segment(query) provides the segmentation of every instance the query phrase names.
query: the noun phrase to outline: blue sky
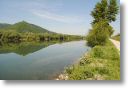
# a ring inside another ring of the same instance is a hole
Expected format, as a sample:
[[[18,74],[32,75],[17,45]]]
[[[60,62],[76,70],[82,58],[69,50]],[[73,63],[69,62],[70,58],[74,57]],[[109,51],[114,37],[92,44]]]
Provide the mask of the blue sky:
[[[57,32],[60,33],[69,34],[82,35],[87,34],[88,31],[91,27],[90,23],[91,23],[93,19],[90,15],[91,12],[95,6],[95,5],[99,0],[0,0],[0,23],[9,23],[13,24],[17,22],[25,20],[25,21],[38,25],[51,31]],[[115,30],[115,33],[119,33],[120,31],[120,17],[118,14],[117,21],[111,24]],[[118,1],[119,3],[119,0]]]

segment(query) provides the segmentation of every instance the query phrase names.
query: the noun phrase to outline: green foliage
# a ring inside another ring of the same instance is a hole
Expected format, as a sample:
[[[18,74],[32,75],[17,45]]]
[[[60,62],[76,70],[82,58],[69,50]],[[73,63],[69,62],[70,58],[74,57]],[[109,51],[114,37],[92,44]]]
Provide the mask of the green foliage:
[[[89,33],[86,38],[87,41],[89,45],[93,47],[93,46],[98,45],[104,45],[108,39],[108,37],[112,34],[110,32],[112,29],[113,28],[109,25],[108,25],[107,21],[103,21],[105,20],[101,21],[97,23],[96,22],[93,26],[93,28]]]
[[[109,37],[113,34],[114,30],[112,28],[109,24],[111,22],[116,20],[116,16],[118,13],[118,6],[116,0],[101,0],[101,2],[98,2],[95,7],[94,9],[91,13],[91,14],[94,19],[92,23],[92,29],[89,33],[86,38],[89,45],[93,47],[93,46],[98,45],[104,45]]]
[[[91,12],[91,14],[94,18],[93,24],[94,24],[100,21],[101,20],[106,19],[107,15],[106,17],[107,13],[107,7],[108,5],[107,0],[102,0],[100,4],[100,2],[96,4],[95,8],[93,9],[95,10]]]
[[[26,40],[26,42],[30,41],[28,42],[33,41],[38,41],[36,42],[43,41],[54,41],[52,40],[66,41],[79,40],[83,39],[83,36],[69,35],[58,34],[44,33],[35,33],[29,32],[21,33],[11,30],[7,30],[9,31],[0,31],[0,41],[7,42],[25,42]]]
[[[5,28],[11,26],[11,24],[1,23],[0,24],[0,29],[3,28]]]
[[[60,34],[46,30],[46,29],[40,27],[33,24],[28,23],[24,21],[20,22],[19,22],[15,24],[11,25],[4,24],[4,26],[1,23],[0,25],[2,25],[1,27],[0,34],[0,41],[9,42],[25,42],[25,41],[27,42],[30,41],[28,42],[33,41],[51,41],[55,40],[64,41],[79,40],[83,39],[83,36],[69,35]]]
[[[101,49],[101,46],[95,46],[92,50],[92,52],[90,53],[93,58],[99,58],[106,59],[110,59],[117,60],[119,56],[120,55],[116,53],[118,53],[117,49],[114,48],[116,47],[110,47],[112,46],[107,47],[107,48],[103,46]],[[110,52],[105,52],[108,51]],[[114,53],[113,54],[113,52],[114,52]]]
[[[120,58],[119,52],[115,47],[108,39],[113,33],[112,27],[109,24],[110,22],[115,21],[117,13],[118,13],[118,7],[116,1],[117,0],[101,0],[101,2],[97,3],[95,8],[94,9],[91,14],[94,18],[94,20],[92,24],[92,29],[86,37],[87,43],[91,46],[93,47],[90,52],[87,53],[87,55],[83,56],[79,63],[72,66],[66,69],[66,73],[64,74],[68,74],[69,78],[69,80],[119,80],[120,78],[120,62],[119,58]]]
[[[101,0],[101,2],[98,2],[95,7],[93,11],[92,10],[91,14],[94,19],[92,23],[94,24],[102,20],[107,20],[108,22],[109,23],[116,20],[116,16],[118,13],[119,8],[118,10],[117,0]]]
[[[16,32],[11,30],[9,31],[0,31],[0,40],[6,42],[16,42],[20,41],[20,34],[19,34]]]
[[[2,29],[3,30],[12,30],[17,32],[20,33],[30,32],[35,33],[54,33],[52,32],[51,32],[45,29],[40,27],[33,24],[28,23],[24,21],[20,22],[19,22],[7,27]]]
[[[91,68],[90,70],[87,66],[86,68],[83,66],[79,67],[79,65],[74,65],[72,69],[70,67],[66,69],[66,73],[68,74],[69,78],[69,80],[83,80],[94,77],[94,73],[93,72]],[[89,70],[84,70],[87,69]]]
[[[117,10],[119,10],[119,6],[117,4],[117,0],[110,0],[108,8],[108,13],[107,18],[109,22],[115,21],[116,19],[116,15],[117,15],[119,11]]]
[[[105,45],[106,46],[97,46],[93,47],[91,51],[89,52],[84,56],[82,58],[78,64],[74,64],[74,65],[67,68],[66,70],[66,74],[68,74],[69,78],[69,80],[120,80],[120,59],[119,59],[120,57],[119,52],[115,47],[110,41],[107,41]]]

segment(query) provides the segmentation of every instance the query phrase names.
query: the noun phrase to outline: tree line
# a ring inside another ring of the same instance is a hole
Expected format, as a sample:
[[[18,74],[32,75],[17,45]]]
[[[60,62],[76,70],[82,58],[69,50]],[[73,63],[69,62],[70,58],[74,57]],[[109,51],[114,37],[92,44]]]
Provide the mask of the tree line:
[[[12,30],[7,30],[9,31],[0,31],[0,41],[7,42],[15,42],[30,41],[57,41],[55,40],[64,41],[79,40],[83,39],[84,37],[83,36],[71,35],[60,34],[50,33],[34,33],[30,32],[20,33],[17,32]]]

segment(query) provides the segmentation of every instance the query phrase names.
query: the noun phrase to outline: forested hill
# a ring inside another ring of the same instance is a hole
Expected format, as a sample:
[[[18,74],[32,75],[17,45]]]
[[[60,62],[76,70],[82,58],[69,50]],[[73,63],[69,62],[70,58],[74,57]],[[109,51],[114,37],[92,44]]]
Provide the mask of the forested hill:
[[[57,41],[55,40],[60,41],[68,41],[75,40],[79,40],[83,39],[83,36],[73,35],[62,34],[49,31],[48,30],[36,25],[23,21],[21,22],[20,22],[13,24],[0,24],[1,25],[0,32],[0,43],[1,41],[4,42],[19,42],[23,41],[21,42],[36,41]]]
[[[49,31],[46,29],[36,25],[23,21],[17,23],[10,25],[12,24],[6,24],[0,23],[0,30],[7,31],[7,30],[11,30],[21,33],[29,32],[36,33],[55,33],[50,31]]]

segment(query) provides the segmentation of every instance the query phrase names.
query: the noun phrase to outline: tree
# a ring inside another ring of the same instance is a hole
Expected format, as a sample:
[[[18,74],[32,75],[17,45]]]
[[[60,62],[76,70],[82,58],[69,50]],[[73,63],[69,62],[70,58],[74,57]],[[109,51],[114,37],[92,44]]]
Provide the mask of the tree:
[[[107,21],[103,20],[99,22],[98,22],[93,25],[92,29],[86,37],[87,42],[88,40],[88,45],[94,47],[96,45],[104,45],[106,42],[108,38],[109,34],[109,30],[113,29],[112,28],[112,27],[108,25]]]
[[[110,0],[110,2],[108,8],[108,13],[106,14],[108,14],[107,18],[109,22],[115,21],[116,20],[116,16],[118,13],[119,8],[117,4],[117,1],[115,0]]]
[[[116,0],[101,0],[101,2],[98,2],[95,7],[93,11],[92,10],[91,14],[94,19],[92,23],[92,28],[86,38],[87,41],[89,45],[93,47],[93,46],[98,45],[104,45],[108,39],[113,33],[114,32],[113,29],[110,24],[111,22],[116,20],[116,16],[118,13],[118,6]]]
[[[1,41],[2,34],[1,30],[0,33],[0,39]]]
[[[91,13],[91,14],[94,19],[92,23],[94,24],[100,21],[101,20],[106,19],[107,15],[107,9],[108,5],[107,0],[102,0],[100,4],[100,2],[97,3],[94,9]]]
[[[108,22],[109,23],[116,20],[116,16],[118,13],[118,9],[119,11],[118,7],[117,2],[116,0],[102,0],[102,1],[97,3],[94,9],[91,13],[91,14],[94,19],[92,23],[92,24],[96,24],[95,23],[100,21],[103,20],[107,20]]]

